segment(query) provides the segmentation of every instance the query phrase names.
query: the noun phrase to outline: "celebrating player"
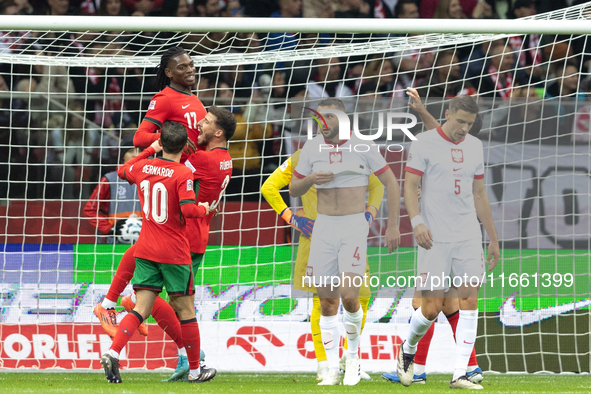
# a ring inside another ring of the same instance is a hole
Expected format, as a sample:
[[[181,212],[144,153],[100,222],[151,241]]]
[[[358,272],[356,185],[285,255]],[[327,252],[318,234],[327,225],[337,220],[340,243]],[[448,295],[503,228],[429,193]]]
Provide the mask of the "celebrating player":
[[[428,352],[435,327],[434,322],[418,343],[414,361],[413,383],[424,384],[427,377],[425,371]],[[459,317],[459,302],[457,296],[457,289],[452,287],[444,298],[442,309],[450,325],[455,340],[456,329]],[[426,128],[430,130],[441,126],[436,120],[426,109],[422,103],[417,90],[409,87],[406,92],[410,98],[409,105],[412,109],[418,113]],[[466,376],[474,383],[480,383],[483,379],[483,374],[478,364],[474,347],[473,349],[468,364]],[[469,134],[476,136],[482,127],[482,118],[479,113],[475,121],[470,129]],[[422,296],[421,291],[415,290],[414,297],[412,302],[413,308],[418,309],[421,305],[421,300]],[[396,372],[382,374],[383,378],[395,383],[400,383],[400,380]],[[420,188],[419,190],[419,201],[420,199]]]
[[[363,314],[358,297],[360,287],[354,286],[355,278],[364,276],[367,256],[367,238],[369,229],[364,213],[366,209],[365,199],[370,171],[376,175],[386,188],[389,218],[386,233],[386,245],[391,253],[401,242],[398,224],[400,193],[396,179],[383,157],[375,150],[362,153],[353,148],[362,141],[353,136],[347,140],[339,140],[339,125],[335,112],[323,114],[327,127],[322,129],[321,133],[304,145],[290,185],[290,194],[295,197],[302,196],[315,184],[318,197],[318,215],[314,225],[315,236],[311,239],[310,254],[305,276],[316,286],[321,305],[320,329],[330,371],[319,385],[335,385],[340,383],[338,367],[339,333],[337,313],[341,298],[344,306],[343,322],[347,333],[348,345],[345,376],[342,382],[346,385],[356,385],[360,380],[358,352]],[[318,103],[318,111],[345,111],[344,102],[330,97]]]
[[[476,336],[478,314],[477,303],[478,289],[484,278],[485,271],[483,253],[481,246],[482,238],[477,216],[481,221],[491,240],[488,250],[489,271],[495,267],[500,256],[498,240],[483,180],[484,175],[483,150],[481,141],[468,134],[477,117],[479,110],[475,100],[467,95],[451,99],[449,109],[445,112],[447,121],[443,126],[421,133],[411,145],[405,176],[405,202],[419,247],[418,253],[417,274],[422,279],[416,286],[422,292],[421,307],[414,312],[410,322],[408,339],[401,344],[397,364],[397,373],[401,383],[407,387],[412,383],[414,372],[414,358],[418,343],[442,309],[445,289],[451,282],[458,290],[460,312],[456,332],[456,356],[454,374],[449,388],[482,389],[480,385],[472,382],[466,375],[468,360],[472,352]],[[418,189],[422,177],[421,215],[419,214]]]
[[[293,213],[285,203],[279,191],[290,183],[292,176],[292,169],[297,166],[301,151],[298,150],[270,175],[262,186],[261,191],[266,200],[281,217],[293,227],[301,232],[303,236],[300,237],[294,270],[294,277],[293,286],[297,289],[314,293],[312,312],[310,318],[313,342],[318,365],[317,370],[317,380],[323,380],[328,372],[326,356],[320,333],[320,328],[319,324],[321,313],[320,301],[316,293],[315,287],[302,282],[302,278],[306,276],[306,270],[308,263],[310,247],[310,240],[313,226],[318,214],[317,207],[318,203],[316,187],[312,186],[302,197],[303,211],[304,217]],[[366,219],[370,227],[375,218],[383,197],[384,191],[383,185],[373,173],[369,178],[367,189],[368,193],[368,204],[365,214]],[[363,310],[363,318],[361,324],[361,331],[363,331],[370,297],[370,288],[364,284],[359,291],[359,301]],[[340,364],[339,369],[346,370],[346,355],[342,356]],[[361,370],[361,380],[371,380],[367,373]],[[366,264],[365,272],[369,277],[369,265]]]
[[[155,131],[161,128],[163,123],[168,120],[175,121],[182,124],[186,127],[189,139],[188,143],[194,147],[199,135],[198,122],[205,116],[206,112],[200,100],[191,92],[195,82],[195,68],[192,60],[185,50],[179,47],[173,47],[164,52],[157,70],[157,78],[158,86],[161,91],[152,98],[146,115],[134,136],[134,145],[145,149],[160,138],[160,133]],[[95,306],[94,311],[100,322],[102,327],[109,336],[114,337],[117,330],[116,307],[118,298],[133,276],[135,265],[134,255],[136,246],[132,245],[124,254],[120,262],[108,292],[103,301]],[[139,328],[140,334],[147,336],[148,332],[146,324],[142,323]],[[189,155],[183,154],[182,161],[184,162]],[[126,309],[132,309],[129,304],[125,303]],[[157,319],[158,311],[153,315]]]
[[[175,122],[165,122],[161,132],[161,142],[156,141],[146,150],[118,169],[119,177],[137,185],[140,190],[140,203],[143,208],[142,213],[144,223],[135,250],[136,268],[133,280],[137,296],[137,304],[122,320],[109,351],[100,358],[107,378],[110,383],[122,383],[119,371],[119,354],[139,325],[150,315],[155,300],[165,284],[181,323],[182,338],[188,354],[190,368],[189,383],[199,383],[214,379],[217,370],[199,366],[199,331],[195,315],[193,274],[188,241],[184,234],[185,228],[185,217],[203,217],[209,213],[209,205],[205,203],[196,204],[191,171],[187,167],[179,163],[182,152],[187,143],[187,132],[184,126]],[[163,150],[163,158],[147,159],[159,151],[160,142]]]
[[[232,174],[232,160],[226,147],[228,141],[234,134],[236,127],[236,119],[228,109],[211,106],[206,115],[199,123],[198,127],[200,132],[197,142],[200,147],[204,146],[206,150],[198,150],[189,156],[185,164],[193,173],[198,202],[204,202],[209,204],[211,213],[201,218],[187,220],[187,235],[190,247],[193,274],[196,275],[204,256],[209,236],[209,224],[223,196]],[[182,345],[181,326],[177,317],[166,302],[161,297],[157,297],[152,313],[159,324],[179,346],[179,356],[176,369],[168,381],[186,380],[189,373],[189,361]],[[122,299],[122,304],[125,299],[131,296],[127,296]],[[130,301],[125,304],[134,305]],[[203,358],[204,354],[200,352]]]

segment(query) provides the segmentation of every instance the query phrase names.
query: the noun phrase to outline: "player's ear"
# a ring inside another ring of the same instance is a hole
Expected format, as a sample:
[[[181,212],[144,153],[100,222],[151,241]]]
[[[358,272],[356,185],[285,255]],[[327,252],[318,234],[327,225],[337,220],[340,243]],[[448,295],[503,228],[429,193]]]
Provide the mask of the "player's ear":
[[[172,78],[172,72],[167,66],[167,69],[166,67],[164,71],[165,73],[165,74],[169,79]]]
[[[447,121],[449,119],[449,115],[450,113],[449,109],[446,109],[445,112],[445,117]]]

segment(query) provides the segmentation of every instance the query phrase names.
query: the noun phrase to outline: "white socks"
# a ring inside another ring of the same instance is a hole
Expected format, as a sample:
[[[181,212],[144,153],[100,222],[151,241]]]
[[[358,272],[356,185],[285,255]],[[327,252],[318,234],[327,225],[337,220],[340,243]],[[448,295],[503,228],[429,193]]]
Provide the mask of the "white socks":
[[[473,349],[477,333],[478,319],[478,310],[459,310],[459,318],[456,330],[456,346],[455,369],[452,381],[462,376],[466,375],[467,367],[468,362]]]
[[[415,354],[416,352],[417,345],[421,338],[422,338],[433,322],[433,320],[428,320],[422,313],[422,309],[420,306],[413,314],[410,322],[409,333],[407,339],[404,343],[403,349],[404,353],[411,354]]]
[[[332,316],[321,316],[319,324],[320,326],[322,342],[325,349],[329,369],[333,369],[338,372],[339,356],[340,334],[338,326],[339,324],[337,315]]]
[[[194,378],[198,377],[200,374],[200,367],[196,368],[198,369],[191,369],[190,371],[190,375]]]
[[[179,356],[183,356],[187,357],[187,352],[185,347],[181,348],[178,348],[178,354]]]
[[[119,353],[111,349],[110,349],[108,353],[109,354],[114,358],[117,359],[119,359],[120,356]]]
[[[344,324],[348,342],[347,357],[354,358],[358,358],[358,353],[359,345],[361,338],[361,328],[363,316],[363,310],[360,306],[357,312],[351,313],[346,310],[343,311],[343,324]]]
[[[137,304],[137,300],[135,290],[131,295],[131,301],[135,304]]]
[[[106,309],[114,309],[117,305],[117,303],[109,300],[106,298],[105,297],[101,304],[102,307]]]

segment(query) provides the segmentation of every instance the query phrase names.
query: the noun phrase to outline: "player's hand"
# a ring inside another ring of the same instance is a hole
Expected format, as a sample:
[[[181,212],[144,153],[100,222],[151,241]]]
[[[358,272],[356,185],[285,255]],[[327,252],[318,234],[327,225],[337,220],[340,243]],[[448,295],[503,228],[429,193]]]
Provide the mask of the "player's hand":
[[[500,258],[500,250],[498,241],[491,241],[489,244],[487,258],[488,270],[491,271],[495,268]]]
[[[388,247],[389,254],[390,253],[391,253],[396,249],[398,248],[400,244],[401,238],[400,232],[397,226],[388,226],[385,233],[385,242],[384,246]]]
[[[420,201],[422,197],[421,188],[419,188],[417,194],[418,200]]]
[[[418,244],[425,249],[430,250],[433,244],[433,237],[428,227],[424,224],[420,224],[415,227],[414,232],[415,238]]]
[[[210,212],[213,212],[213,216],[212,214],[213,217],[217,216],[220,212],[220,211],[219,207],[217,207],[212,211]]]
[[[372,206],[368,206],[365,212],[365,218],[368,223],[369,227],[370,225],[370,228],[377,215],[377,210],[376,208]]]
[[[155,141],[149,146],[153,148],[154,148],[155,152],[157,153],[161,151],[162,151],[163,148],[161,144],[161,140],[159,139]]]
[[[305,237],[310,238],[312,234],[314,224],[314,220],[307,218],[303,216],[299,216],[292,213],[292,212],[289,208],[285,208],[280,215],[288,224],[296,229],[302,233]]]
[[[423,104],[417,90],[411,87],[407,87],[406,92],[409,97],[409,104],[408,104],[411,109],[419,113],[426,111],[426,109]]]
[[[315,184],[320,185],[328,183],[334,180],[335,175],[331,172],[320,171],[316,173],[315,174]]]
[[[187,139],[187,143],[183,150],[184,153],[188,155],[197,151],[197,148],[195,144],[191,139]]]
[[[206,215],[209,214],[210,210],[209,203],[207,202],[200,202],[199,201],[198,206],[204,206],[206,209]]]

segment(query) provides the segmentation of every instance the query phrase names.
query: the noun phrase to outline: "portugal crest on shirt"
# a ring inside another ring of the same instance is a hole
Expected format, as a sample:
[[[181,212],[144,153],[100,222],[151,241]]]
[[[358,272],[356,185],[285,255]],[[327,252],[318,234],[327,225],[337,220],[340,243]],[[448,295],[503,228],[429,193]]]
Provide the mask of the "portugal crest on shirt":
[[[463,153],[462,149],[451,149],[451,153],[453,162],[456,163],[463,163]]]
[[[329,163],[331,164],[338,163],[342,163],[342,152],[330,152],[329,155]]]

